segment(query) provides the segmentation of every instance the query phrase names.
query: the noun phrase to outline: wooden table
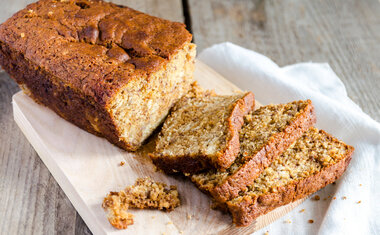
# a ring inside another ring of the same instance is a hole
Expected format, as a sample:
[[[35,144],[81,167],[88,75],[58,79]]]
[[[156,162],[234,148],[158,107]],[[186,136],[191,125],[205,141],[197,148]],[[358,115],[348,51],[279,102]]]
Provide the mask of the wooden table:
[[[271,58],[281,66],[304,61],[328,62],[345,84],[349,95],[363,110],[376,120],[380,122],[380,4],[378,0],[335,0],[307,1],[287,0],[283,1],[269,0],[209,0],[205,1],[195,0],[117,0],[116,2],[167,19],[184,22],[192,32],[199,52],[215,43],[229,41],[261,53]],[[90,232],[61,189],[14,122],[12,111],[11,98],[19,89],[6,73],[0,73],[0,219],[0,234],[51,234],[55,233],[72,234],[90,234]],[[0,0],[0,23],[26,5],[31,0]]]

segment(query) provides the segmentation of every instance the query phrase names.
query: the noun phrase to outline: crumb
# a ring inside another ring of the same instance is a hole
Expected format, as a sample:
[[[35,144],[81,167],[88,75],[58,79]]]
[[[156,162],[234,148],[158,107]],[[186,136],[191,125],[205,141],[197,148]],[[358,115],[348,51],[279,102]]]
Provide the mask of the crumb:
[[[167,225],[174,224],[172,223],[174,222],[171,221],[167,222]]]
[[[333,197],[333,200],[337,199],[335,198],[337,197]]]
[[[328,199],[326,198],[322,199],[325,201]]]
[[[319,201],[320,200],[320,196],[316,195],[315,195],[313,199],[316,201]]]
[[[308,223],[312,224],[313,222],[314,224],[314,220],[310,219],[309,221],[308,219]]]
[[[123,162],[122,160],[119,165],[122,166],[125,164],[124,160]]]
[[[303,209],[299,211],[300,213],[305,212],[305,209]]]
[[[155,219],[155,216],[152,216],[152,219]]]
[[[328,196],[328,199],[332,197],[330,196]]]
[[[25,37],[25,33],[21,33],[20,35],[22,39],[23,38]]]
[[[181,231],[179,231],[180,234],[184,234],[183,233],[182,229]]]
[[[187,219],[190,220],[192,219],[192,215],[191,214],[187,214]]]
[[[48,12],[48,16],[50,16],[54,14],[52,13],[54,12],[50,11]]]
[[[342,200],[346,200],[347,198],[348,197],[344,196],[343,195]]]
[[[362,185],[363,184],[359,184],[360,188]]]
[[[361,200],[356,203],[360,204],[361,202]]]
[[[292,220],[287,220],[283,222],[288,223],[289,223],[290,225],[291,221]]]
[[[265,235],[269,235],[269,232],[267,231],[263,234]]]
[[[31,9],[28,10],[29,13],[33,13],[33,10]]]
[[[104,198],[102,206],[108,213],[107,217],[109,221],[115,228],[122,229],[126,229],[128,225],[133,225],[133,215],[127,212],[129,208],[137,208],[142,209],[146,208],[153,209],[157,209],[165,211],[170,211],[179,206],[180,204],[179,194],[175,186],[166,187],[168,186],[164,183],[156,182],[149,178],[138,178],[133,186],[129,186],[119,192],[111,192]]]

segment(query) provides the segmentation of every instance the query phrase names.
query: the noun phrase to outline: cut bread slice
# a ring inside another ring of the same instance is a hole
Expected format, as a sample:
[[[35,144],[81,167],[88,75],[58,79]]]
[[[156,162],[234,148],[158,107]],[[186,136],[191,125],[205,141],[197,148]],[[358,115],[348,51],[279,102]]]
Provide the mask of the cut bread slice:
[[[316,120],[312,103],[310,100],[292,102],[287,104],[269,105],[261,107],[245,117],[245,123],[242,128],[240,134],[240,153],[230,168],[223,172],[222,171],[214,170],[191,175],[191,180],[203,191],[212,195],[214,199],[220,202],[224,202],[235,197],[258,177],[265,167],[269,166],[271,162],[285,150],[307,130],[314,124]]]
[[[234,223],[238,226],[244,226],[248,225],[256,218],[278,207],[305,197],[315,192],[338,179],[345,171],[350,161],[354,148],[336,139],[322,130],[311,128],[299,139],[267,168],[261,174],[248,188],[246,192],[242,193],[237,197],[227,202],[223,205],[232,215]]]
[[[193,97],[186,97],[180,100],[173,108],[169,116],[165,121],[158,138],[155,152],[150,155],[154,163],[160,168],[167,173],[181,172],[186,173],[193,173],[208,168],[214,167],[223,171],[233,163],[239,152],[239,132],[244,121],[243,117],[254,108],[254,95],[250,92],[226,96],[208,95]]]

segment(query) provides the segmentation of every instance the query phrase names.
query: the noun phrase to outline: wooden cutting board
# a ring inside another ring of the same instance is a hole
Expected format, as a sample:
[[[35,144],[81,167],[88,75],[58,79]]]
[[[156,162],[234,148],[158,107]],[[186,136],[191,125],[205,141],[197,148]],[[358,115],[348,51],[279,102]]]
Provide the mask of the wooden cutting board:
[[[249,234],[269,224],[287,213],[300,203],[300,201],[279,208],[266,215],[260,217],[248,227],[238,228],[232,225],[231,217],[218,211],[210,209],[211,201],[206,195],[202,193],[186,178],[168,176],[160,172],[156,172],[154,166],[147,155],[154,147],[154,136],[140,151],[133,153],[124,151],[114,146],[104,139],[95,136],[86,132],[61,118],[52,111],[45,107],[36,103],[22,92],[18,92],[13,98],[14,119],[25,135],[90,229],[95,234],[121,234],[125,233],[140,234]],[[170,185],[176,185],[180,194],[182,205],[169,213],[153,210],[130,210],[135,216],[134,223],[125,230],[114,229],[109,223],[101,206],[103,199],[109,191],[118,191],[129,185],[133,184],[138,177],[147,177],[147,176]],[[194,76],[201,86],[207,89],[213,89],[220,94],[229,94],[240,89],[198,60]],[[123,160],[125,165],[119,166]]]

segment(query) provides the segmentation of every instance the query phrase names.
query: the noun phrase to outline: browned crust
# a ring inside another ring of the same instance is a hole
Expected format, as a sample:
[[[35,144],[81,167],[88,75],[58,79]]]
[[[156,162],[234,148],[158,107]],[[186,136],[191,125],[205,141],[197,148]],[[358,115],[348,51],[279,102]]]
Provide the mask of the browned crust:
[[[324,168],[319,172],[300,181],[278,188],[277,192],[265,194],[257,197],[252,197],[246,196],[240,203],[234,204],[229,201],[226,203],[229,211],[232,215],[233,221],[237,226],[247,226],[256,218],[269,212],[278,207],[295,201],[305,197],[334,182],[343,174],[351,160],[351,157],[354,150],[353,146],[346,145],[347,151],[344,158],[337,163],[328,167]],[[325,133],[329,138],[338,143],[336,139],[322,130],[319,130]]]
[[[215,158],[201,155],[193,156],[187,155],[172,157],[163,155],[156,153],[150,153],[149,155],[154,163],[156,165],[166,173],[174,173],[178,172],[189,173],[195,173],[201,170],[210,168],[211,166],[221,170],[227,169],[233,162],[240,151],[239,132],[244,122],[244,116],[252,110],[255,104],[254,95],[252,92],[247,92],[243,97],[236,101],[228,119],[228,133],[226,147],[216,154]]]
[[[185,28],[184,24],[172,22],[145,14],[126,7],[102,1],[73,0],[67,1],[59,1],[41,0],[30,5],[15,14],[0,26],[0,64],[21,87],[26,87],[34,100],[45,105],[54,111],[60,116],[89,132],[104,137],[114,144],[126,150],[137,150],[141,143],[126,142],[119,140],[118,130],[110,115],[106,110],[117,93],[129,84],[130,80],[149,79],[152,74],[164,68],[174,55],[190,43],[192,36]],[[130,16],[135,20],[126,19]]]
[[[269,142],[259,150],[255,156],[251,156],[249,160],[232,175],[228,176],[222,183],[213,188],[210,192],[214,199],[220,202],[224,202],[237,196],[240,191],[245,189],[253,180],[257,178],[264,169],[269,166],[274,159],[280,155],[285,150],[307,130],[316,122],[316,118],[313,106],[311,100],[307,100],[308,104],[300,115],[295,119],[281,132],[274,135]]]

